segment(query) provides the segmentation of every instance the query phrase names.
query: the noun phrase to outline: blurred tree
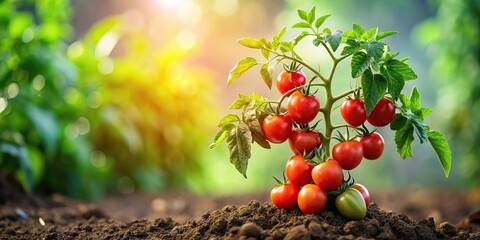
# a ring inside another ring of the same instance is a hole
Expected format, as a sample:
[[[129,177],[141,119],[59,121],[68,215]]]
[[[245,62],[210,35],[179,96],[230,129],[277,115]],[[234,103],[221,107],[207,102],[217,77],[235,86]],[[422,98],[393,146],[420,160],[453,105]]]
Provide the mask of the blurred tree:
[[[70,11],[69,2],[64,0],[15,1],[9,0],[0,2],[0,170],[14,172],[27,189],[42,192],[58,191],[76,197],[87,197],[98,196],[104,186],[100,180],[105,173],[94,168],[89,161],[92,147],[85,136],[88,132],[88,123],[78,106],[73,103],[83,95],[76,87],[77,77],[76,68],[65,57],[66,42],[73,31],[69,25]]]
[[[452,137],[451,143],[457,156],[456,161],[461,163],[464,176],[470,179],[467,183],[474,186],[480,184],[480,164],[479,160],[480,152],[480,49],[479,41],[480,37],[480,0],[457,1],[453,0],[444,0],[442,1],[432,1],[438,8],[437,16],[426,21],[420,26],[417,32],[417,40],[427,48],[427,52],[432,61],[431,75],[439,83],[438,94],[438,108],[442,109],[442,114],[438,119],[443,119],[444,128],[449,130]]]

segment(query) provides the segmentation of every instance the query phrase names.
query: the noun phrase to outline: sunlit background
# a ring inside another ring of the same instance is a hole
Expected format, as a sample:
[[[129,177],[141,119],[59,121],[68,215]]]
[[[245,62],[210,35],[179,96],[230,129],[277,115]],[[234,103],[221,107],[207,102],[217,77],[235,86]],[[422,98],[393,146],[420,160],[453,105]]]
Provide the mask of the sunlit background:
[[[242,37],[269,38],[283,27],[293,25],[297,19],[296,10],[317,6],[318,14],[334,14],[326,23],[330,28],[348,30],[354,21],[368,28],[379,27],[380,31],[399,31],[387,41],[403,57],[410,57],[409,63],[419,76],[418,81],[408,82],[405,94],[415,85],[422,94],[422,104],[435,110],[426,120],[432,127],[445,133],[453,148],[453,162],[451,176],[446,179],[430,145],[421,145],[416,141],[414,147],[414,157],[403,161],[396,153],[392,132],[387,128],[379,130],[386,140],[386,151],[379,161],[365,161],[353,173],[358,181],[372,188],[387,188],[394,185],[411,186],[473,187],[480,181],[479,149],[480,135],[479,31],[480,4],[475,0],[408,1],[244,0],[100,0],[59,0],[15,1],[0,2],[0,171],[14,173],[30,191],[41,193],[59,192],[76,197],[96,200],[107,192],[129,194],[139,190],[151,191],[188,190],[200,194],[233,194],[267,191],[276,184],[271,176],[280,177],[288,157],[291,153],[287,143],[276,145],[270,150],[254,147],[247,174],[249,179],[244,179],[229,162],[226,144],[210,151],[209,146],[216,132],[218,120],[225,114],[238,93],[247,94],[254,92],[273,100],[281,97],[275,89],[269,91],[256,70],[249,73],[227,88],[226,80],[228,73],[238,60],[247,56],[260,57],[259,52],[241,46],[234,41]],[[306,44],[300,51],[307,62],[328,66],[328,59],[324,52],[312,50],[313,45]],[[346,61],[335,78],[338,92],[348,89],[351,79]],[[291,39],[300,32],[290,29],[285,38]],[[280,65],[274,74],[281,71]],[[341,121],[337,113],[336,122]]]

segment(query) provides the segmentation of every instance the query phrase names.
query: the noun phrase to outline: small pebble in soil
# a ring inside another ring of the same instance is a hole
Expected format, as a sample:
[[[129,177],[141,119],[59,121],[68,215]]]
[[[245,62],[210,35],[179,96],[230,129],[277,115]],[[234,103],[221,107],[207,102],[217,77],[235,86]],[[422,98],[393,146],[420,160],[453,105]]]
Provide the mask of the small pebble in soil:
[[[239,235],[241,235],[247,237],[259,238],[261,235],[261,231],[260,227],[256,224],[252,222],[247,222],[240,227],[239,231]]]

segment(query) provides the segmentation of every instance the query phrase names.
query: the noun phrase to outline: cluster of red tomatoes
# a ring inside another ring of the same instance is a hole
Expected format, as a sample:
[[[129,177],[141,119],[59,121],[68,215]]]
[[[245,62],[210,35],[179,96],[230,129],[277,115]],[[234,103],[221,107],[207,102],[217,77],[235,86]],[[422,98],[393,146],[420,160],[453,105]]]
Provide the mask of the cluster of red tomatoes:
[[[286,113],[275,115],[269,115],[262,121],[262,130],[266,139],[273,143],[282,143],[288,140],[291,149],[295,155],[288,160],[285,169],[285,174],[288,180],[282,184],[275,187],[271,192],[271,200],[278,208],[289,209],[299,207],[302,212],[308,214],[315,214],[320,212],[326,207],[329,197],[333,196],[337,210],[346,217],[352,219],[362,219],[366,214],[366,210],[370,204],[370,198],[368,190],[360,184],[344,180],[343,170],[352,170],[360,164],[363,158],[371,160],[379,159],[384,149],[384,140],[379,133],[366,131],[364,135],[338,143],[333,147],[331,157],[324,161],[316,162],[308,158],[312,156],[315,151],[322,146],[322,139],[320,133],[313,129],[308,128],[308,124],[314,120],[320,110],[320,103],[316,96],[304,94],[301,90],[292,90],[306,84],[306,77],[302,71],[283,71],[277,78],[276,85],[281,94],[289,94]],[[363,100],[346,98],[340,108],[341,114],[346,123],[355,128],[361,126],[367,121],[376,128],[388,125],[393,119],[395,112],[395,105],[385,97],[381,99],[369,116],[367,116]],[[302,126],[297,129],[293,126]]]

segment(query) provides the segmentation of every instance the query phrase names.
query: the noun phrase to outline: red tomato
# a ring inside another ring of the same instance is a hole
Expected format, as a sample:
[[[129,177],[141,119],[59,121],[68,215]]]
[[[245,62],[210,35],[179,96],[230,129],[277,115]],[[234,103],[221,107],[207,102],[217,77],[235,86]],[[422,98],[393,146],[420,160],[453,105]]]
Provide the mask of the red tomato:
[[[357,127],[363,124],[367,118],[366,113],[364,102],[364,101],[360,99],[354,100],[356,99],[345,99],[342,104],[340,108],[340,111],[341,115],[345,121],[345,122],[354,127]]]
[[[281,143],[285,141],[290,137],[293,127],[291,120],[288,114],[282,115],[268,115],[263,121],[261,127],[264,137],[269,141],[273,143]]]
[[[364,157],[367,159],[371,160],[375,160],[379,158],[382,154],[384,149],[384,145],[385,145],[383,137],[378,133],[377,132],[373,132],[367,136],[360,136],[355,139],[357,141],[361,143],[363,147]]]
[[[314,184],[308,184],[303,186],[300,191],[298,195],[298,205],[301,211],[306,214],[316,214],[321,212],[325,207],[327,203],[327,193],[318,186]]]
[[[343,169],[347,170],[351,170],[357,167],[360,163],[363,157],[363,148],[362,144],[356,141],[350,141],[346,142],[342,142],[337,144],[333,147],[332,154],[333,158],[339,162]]]
[[[277,208],[284,209],[290,209],[294,208],[298,206],[297,201],[298,196],[300,189],[299,187],[291,183],[287,182],[286,184],[277,186],[271,191],[270,196],[271,200]]]
[[[385,98],[382,98],[377,104],[372,111],[368,117],[367,115],[367,121],[372,125],[378,127],[382,127],[387,125],[390,124],[394,117],[395,113],[395,105],[389,100]]]
[[[288,99],[287,105],[287,109],[290,116],[292,120],[299,124],[307,124],[315,118],[318,113],[320,108],[320,104],[316,96],[307,96],[302,93],[296,90]]]
[[[369,192],[366,187],[358,183],[354,183],[352,186],[352,188],[354,188],[358,190],[361,194],[365,201],[367,209],[370,206],[371,200]]]
[[[304,154],[308,154],[311,152],[316,148],[317,148],[321,146],[322,142],[321,138],[318,132],[314,131],[306,131],[299,129],[295,129],[291,134],[289,139],[289,143],[290,147],[295,154],[303,155]]]
[[[298,71],[290,72],[283,70],[278,76],[276,80],[276,84],[277,88],[282,95],[294,88],[300,86],[305,85],[306,81],[306,77],[304,73],[302,71]]]
[[[322,189],[328,192],[337,190],[340,186],[342,184],[343,176],[342,168],[339,162],[333,159],[330,159],[322,163],[321,163],[314,167],[311,173],[313,181]]]
[[[287,177],[291,182],[292,183],[298,186],[302,186],[304,185],[312,182],[312,173],[313,166],[309,165],[302,156],[298,155],[294,155],[296,156],[291,157],[289,161],[287,163],[285,169],[285,173]]]

